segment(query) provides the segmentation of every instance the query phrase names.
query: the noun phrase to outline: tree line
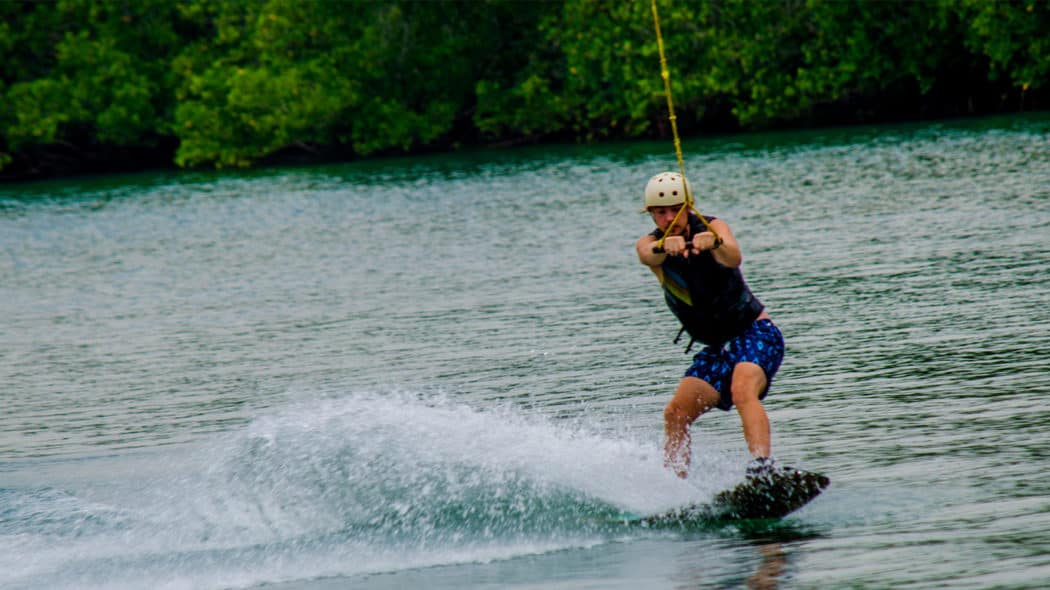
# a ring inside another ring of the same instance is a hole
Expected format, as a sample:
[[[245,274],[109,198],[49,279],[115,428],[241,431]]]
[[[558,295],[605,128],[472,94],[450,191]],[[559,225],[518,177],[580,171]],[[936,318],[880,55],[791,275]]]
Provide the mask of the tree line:
[[[292,159],[334,159],[521,142],[657,137],[667,133],[666,105],[649,0],[450,1],[240,0],[58,0],[49,2],[0,2],[0,177],[18,179],[90,170],[126,169],[152,165],[240,167]],[[658,2],[680,130],[687,134],[780,127],[890,121],[1048,108],[1050,68],[1050,0],[708,0]]]

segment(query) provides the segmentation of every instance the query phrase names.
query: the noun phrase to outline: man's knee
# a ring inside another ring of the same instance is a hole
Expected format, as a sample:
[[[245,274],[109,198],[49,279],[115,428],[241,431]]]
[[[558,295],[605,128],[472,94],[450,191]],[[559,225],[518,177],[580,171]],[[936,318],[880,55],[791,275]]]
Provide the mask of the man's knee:
[[[731,395],[734,405],[739,406],[759,402],[761,395],[767,386],[767,381],[764,371],[757,365],[749,363],[740,363],[734,372],[731,384]]]
[[[759,391],[752,387],[733,387],[731,391],[733,404],[739,408],[744,407],[756,403],[760,403],[759,398]]]
[[[666,424],[686,425],[691,422],[690,412],[685,408],[681,404],[676,396],[665,406],[664,413],[664,419]]]

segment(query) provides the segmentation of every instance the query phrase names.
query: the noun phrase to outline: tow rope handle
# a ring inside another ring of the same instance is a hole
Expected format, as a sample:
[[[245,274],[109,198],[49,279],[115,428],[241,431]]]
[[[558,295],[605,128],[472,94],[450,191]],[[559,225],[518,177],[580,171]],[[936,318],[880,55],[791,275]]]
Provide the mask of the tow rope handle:
[[[662,245],[662,240],[654,245],[651,251],[655,254],[660,254],[665,252],[665,251]],[[717,249],[723,242],[722,238],[716,233],[712,230],[715,240],[713,249]],[[687,241],[687,249],[692,249],[693,247],[691,243]]]

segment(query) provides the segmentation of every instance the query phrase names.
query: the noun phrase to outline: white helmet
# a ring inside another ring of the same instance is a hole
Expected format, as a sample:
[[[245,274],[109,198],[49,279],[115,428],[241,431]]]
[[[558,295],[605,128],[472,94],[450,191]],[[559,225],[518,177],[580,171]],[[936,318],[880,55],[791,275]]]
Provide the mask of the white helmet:
[[[679,205],[686,202],[686,192],[689,188],[688,181],[684,181],[681,174],[673,172],[663,172],[652,177],[648,182],[645,188],[644,199],[644,205],[645,209],[658,206],[668,206]],[[691,196],[691,189],[689,195]]]

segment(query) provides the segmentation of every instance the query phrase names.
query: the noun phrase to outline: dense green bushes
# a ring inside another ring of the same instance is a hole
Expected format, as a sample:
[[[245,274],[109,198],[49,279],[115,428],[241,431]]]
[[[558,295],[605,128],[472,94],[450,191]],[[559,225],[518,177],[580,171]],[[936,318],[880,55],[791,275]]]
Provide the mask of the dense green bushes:
[[[180,165],[246,166],[269,156],[297,151],[343,157],[488,142],[652,136],[663,133],[666,114],[649,1],[417,2],[143,0],[0,3],[0,168],[54,172],[39,164],[50,151],[127,154],[129,149],[159,152]],[[1050,0],[948,0],[902,1],[820,0],[660,2],[661,16],[680,124],[688,132],[796,124],[884,120],[1045,107],[1050,72]]]

